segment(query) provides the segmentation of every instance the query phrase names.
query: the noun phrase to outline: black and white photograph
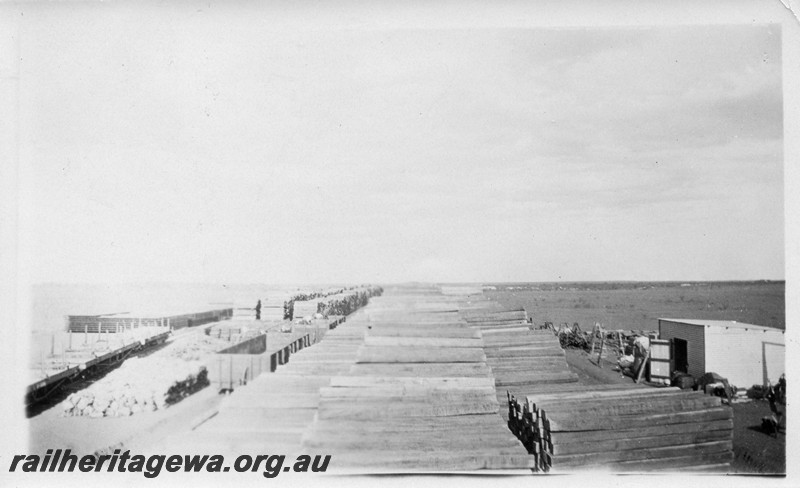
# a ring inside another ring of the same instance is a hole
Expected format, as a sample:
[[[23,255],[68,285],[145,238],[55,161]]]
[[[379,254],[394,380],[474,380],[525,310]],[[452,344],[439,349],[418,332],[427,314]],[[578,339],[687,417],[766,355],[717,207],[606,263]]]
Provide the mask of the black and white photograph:
[[[632,486],[681,483],[722,486],[793,482],[789,381],[793,381],[798,317],[798,99],[800,28],[794,2],[419,2],[191,1],[0,3],[2,258],[3,384],[0,484],[7,486],[363,485],[452,484],[519,486],[526,483]]]

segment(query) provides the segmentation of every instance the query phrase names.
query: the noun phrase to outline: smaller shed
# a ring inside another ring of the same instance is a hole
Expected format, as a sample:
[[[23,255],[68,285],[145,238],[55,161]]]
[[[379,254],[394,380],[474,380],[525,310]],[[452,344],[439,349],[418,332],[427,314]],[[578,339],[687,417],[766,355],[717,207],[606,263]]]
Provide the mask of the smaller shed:
[[[699,377],[706,372],[715,372],[727,378],[733,384],[739,387],[747,387],[757,384],[775,383],[785,371],[785,330],[727,320],[704,320],[663,318],[658,320],[660,339],[671,341],[670,370],[685,372],[695,377]]]

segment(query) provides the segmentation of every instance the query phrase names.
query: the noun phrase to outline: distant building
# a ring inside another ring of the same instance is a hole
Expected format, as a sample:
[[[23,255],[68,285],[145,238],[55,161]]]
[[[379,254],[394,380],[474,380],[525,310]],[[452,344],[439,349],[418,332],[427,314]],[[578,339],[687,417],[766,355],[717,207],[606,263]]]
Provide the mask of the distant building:
[[[770,381],[774,384],[785,371],[785,330],[733,321],[679,319],[661,318],[659,322],[659,332],[661,340],[670,340],[670,370],[685,372],[699,378],[704,372],[715,372],[726,378],[735,386],[746,388],[756,384],[764,384]]]

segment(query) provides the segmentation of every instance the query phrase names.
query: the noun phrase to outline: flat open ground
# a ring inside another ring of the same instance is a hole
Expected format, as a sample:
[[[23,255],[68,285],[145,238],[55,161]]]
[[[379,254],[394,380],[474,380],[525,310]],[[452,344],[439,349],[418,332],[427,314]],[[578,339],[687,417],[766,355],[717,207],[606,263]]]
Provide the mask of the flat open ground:
[[[686,287],[679,283],[649,282],[609,282],[605,283],[555,283],[494,285],[498,290],[488,290],[484,293],[504,305],[512,307],[524,307],[537,325],[549,321],[557,325],[565,321],[571,325],[577,321],[584,330],[598,321],[608,329],[640,330],[658,330],[657,318],[681,318],[731,320],[785,329],[785,282],[713,282],[689,283]]]

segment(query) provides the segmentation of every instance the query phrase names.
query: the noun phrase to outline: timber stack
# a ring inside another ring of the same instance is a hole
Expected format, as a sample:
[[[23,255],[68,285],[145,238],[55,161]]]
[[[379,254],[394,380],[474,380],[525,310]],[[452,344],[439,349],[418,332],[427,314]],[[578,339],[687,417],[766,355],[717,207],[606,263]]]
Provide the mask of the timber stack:
[[[669,471],[727,471],[732,457],[732,411],[717,398],[673,388],[651,388],[640,385],[596,385],[587,389],[570,370],[557,336],[546,330],[529,330],[524,312],[503,310],[496,304],[471,297],[471,306],[463,311],[464,318],[473,327],[481,329],[486,355],[497,385],[498,398],[510,407],[502,413],[508,420],[509,427],[536,460],[536,469],[543,472],[563,472],[585,470],[608,470],[626,472],[664,470]]]
[[[458,298],[444,296],[434,287],[393,287],[385,296],[371,299],[369,306],[351,315],[346,322],[327,333],[319,344],[293,354],[290,362],[273,374],[262,374],[243,388],[238,388],[223,402],[218,414],[187,434],[174,437],[158,447],[158,451],[187,449],[202,453],[280,452],[289,455],[321,452],[333,455],[329,472],[421,472],[497,470],[530,474],[534,460],[502,421],[491,369],[487,364],[480,330],[473,329],[458,313]]]
[[[355,362],[368,325],[366,321],[358,319],[364,313],[360,309],[347,318],[330,322],[330,329],[310,332],[309,336],[313,339],[314,347],[305,347],[291,354],[289,358],[282,354],[276,372],[263,372],[242,387],[236,388],[221,404],[218,412],[211,418],[203,421],[190,432],[169,436],[153,448],[153,452],[192,452],[200,454],[222,454],[234,458],[244,452],[276,452],[292,457],[311,452],[302,448],[302,438],[315,419],[319,408],[321,390],[329,386],[335,376],[347,373]]]
[[[262,373],[244,387],[237,388],[222,402],[218,413],[188,433],[176,435],[166,439],[152,452],[191,452],[201,454],[220,454],[235,457],[244,452],[282,453],[291,458],[311,452],[302,448],[303,436],[314,421],[319,409],[321,389],[330,386],[333,376],[347,372],[355,361],[366,325],[351,324],[347,327],[341,326],[326,332],[322,341],[311,347],[304,348],[291,355],[291,359],[272,373]]]
[[[508,403],[507,390],[512,389],[518,393],[559,390],[565,388],[574,389],[578,384],[578,376],[569,369],[564,352],[559,343],[558,338],[548,331],[533,330],[528,326],[527,314],[524,309],[514,310],[503,309],[498,303],[488,300],[482,300],[478,297],[470,297],[469,306],[464,308],[462,315],[471,328],[481,331],[487,362],[495,379],[497,400],[504,405]],[[506,408],[500,413],[508,421]]]
[[[189,450],[199,453],[237,455],[243,452],[282,452],[288,456],[320,452],[333,455],[329,472],[411,473],[453,471],[496,470],[504,473],[559,472],[593,469],[624,471],[725,469],[731,459],[732,422],[730,409],[721,405],[718,398],[665,388],[655,389],[636,384],[592,387],[588,389],[569,368],[557,338],[551,332],[531,330],[524,310],[505,310],[483,296],[458,291],[445,295],[437,286],[388,286],[385,295],[371,298],[369,305],[353,314],[337,328],[327,331],[317,346],[299,350],[275,373],[264,373],[229,395],[214,418],[158,447],[159,452]]]
[[[520,470],[529,474],[534,461],[517,440],[505,427],[501,419],[491,370],[487,364],[480,330],[473,329],[459,314],[459,299],[441,295],[438,289],[418,287],[392,287],[383,298],[373,299],[358,320],[345,324],[364,323],[366,328],[358,355],[347,373],[333,378],[329,387],[320,389],[319,413],[304,439],[303,446],[310,451],[330,452],[339,469],[375,472],[423,472],[489,470]]]
[[[673,388],[609,388],[535,395],[521,402],[509,395],[509,427],[536,456],[540,470],[558,472],[588,470],[607,470],[620,472],[681,471],[726,472],[733,457],[732,448],[733,423],[731,409],[721,404],[719,398]]]

